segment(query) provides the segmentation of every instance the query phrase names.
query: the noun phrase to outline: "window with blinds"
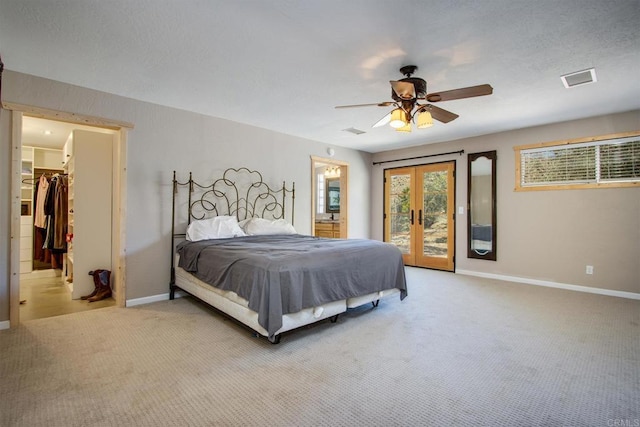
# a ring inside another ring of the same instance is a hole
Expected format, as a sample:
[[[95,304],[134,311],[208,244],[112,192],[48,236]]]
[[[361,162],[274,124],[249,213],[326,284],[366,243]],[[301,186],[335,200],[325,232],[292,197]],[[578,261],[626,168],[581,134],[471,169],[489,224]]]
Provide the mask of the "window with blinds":
[[[537,189],[582,188],[632,186],[640,184],[640,132],[631,135],[588,138],[588,141],[579,140],[515,147],[517,174],[516,190]]]
[[[317,198],[316,203],[316,208],[317,214],[321,214],[325,213],[325,177],[323,173],[319,173],[321,174],[317,174],[317,190],[316,194]]]

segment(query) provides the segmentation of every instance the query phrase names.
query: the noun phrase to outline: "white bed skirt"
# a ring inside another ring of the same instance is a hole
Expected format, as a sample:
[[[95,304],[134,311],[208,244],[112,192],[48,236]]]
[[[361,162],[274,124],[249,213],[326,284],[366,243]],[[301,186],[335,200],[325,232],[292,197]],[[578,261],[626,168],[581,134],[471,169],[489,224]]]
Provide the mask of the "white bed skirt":
[[[175,267],[175,285],[230,316],[236,319],[261,335],[267,337],[268,333],[258,322],[258,313],[248,308],[248,302],[234,292],[220,290],[203,282],[180,267]],[[309,324],[343,313],[349,308],[353,308],[401,293],[399,289],[393,288],[382,291],[371,293],[366,295],[328,303],[317,307],[307,308],[295,313],[282,315],[283,326],[276,332],[276,335]]]

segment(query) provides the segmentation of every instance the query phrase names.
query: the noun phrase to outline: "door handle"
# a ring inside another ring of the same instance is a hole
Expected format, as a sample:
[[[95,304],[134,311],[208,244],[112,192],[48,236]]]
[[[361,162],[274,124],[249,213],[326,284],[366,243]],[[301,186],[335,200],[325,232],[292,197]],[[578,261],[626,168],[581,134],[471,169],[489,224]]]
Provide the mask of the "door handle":
[[[412,226],[414,223],[414,210],[411,210],[410,222]]]
[[[419,212],[418,224],[421,225],[422,225],[422,209],[420,209]]]

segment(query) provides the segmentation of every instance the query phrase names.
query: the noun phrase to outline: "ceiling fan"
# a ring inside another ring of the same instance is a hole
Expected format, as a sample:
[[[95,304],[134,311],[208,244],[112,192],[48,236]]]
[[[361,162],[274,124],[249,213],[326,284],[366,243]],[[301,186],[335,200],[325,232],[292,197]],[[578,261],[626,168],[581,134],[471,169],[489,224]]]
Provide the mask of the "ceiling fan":
[[[418,128],[426,128],[432,126],[434,118],[443,123],[447,123],[460,117],[456,114],[435,106],[430,103],[454,100],[492,94],[493,88],[488,84],[431,93],[426,92],[427,84],[424,79],[412,76],[419,67],[413,65],[402,66],[399,71],[407,77],[397,81],[390,81],[392,89],[391,94],[393,101],[386,101],[377,103],[335,106],[335,108],[351,108],[369,106],[376,106],[385,107],[394,106],[395,108],[372,126],[377,127],[389,124],[398,131],[405,132],[411,132],[411,122],[415,123]],[[427,103],[421,103],[417,101],[426,101]]]

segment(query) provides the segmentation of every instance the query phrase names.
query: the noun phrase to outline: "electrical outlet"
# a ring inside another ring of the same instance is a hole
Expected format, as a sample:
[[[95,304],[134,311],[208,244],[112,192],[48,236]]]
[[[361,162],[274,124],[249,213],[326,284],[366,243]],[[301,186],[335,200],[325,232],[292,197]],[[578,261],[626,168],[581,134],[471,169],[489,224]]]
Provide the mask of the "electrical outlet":
[[[463,215],[464,213],[464,208],[463,206],[459,206],[458,209],[458,214]]]
[[[588,265],[586,267],[586,274],[592,275],[594,270],[593,267],[594,266]]]

